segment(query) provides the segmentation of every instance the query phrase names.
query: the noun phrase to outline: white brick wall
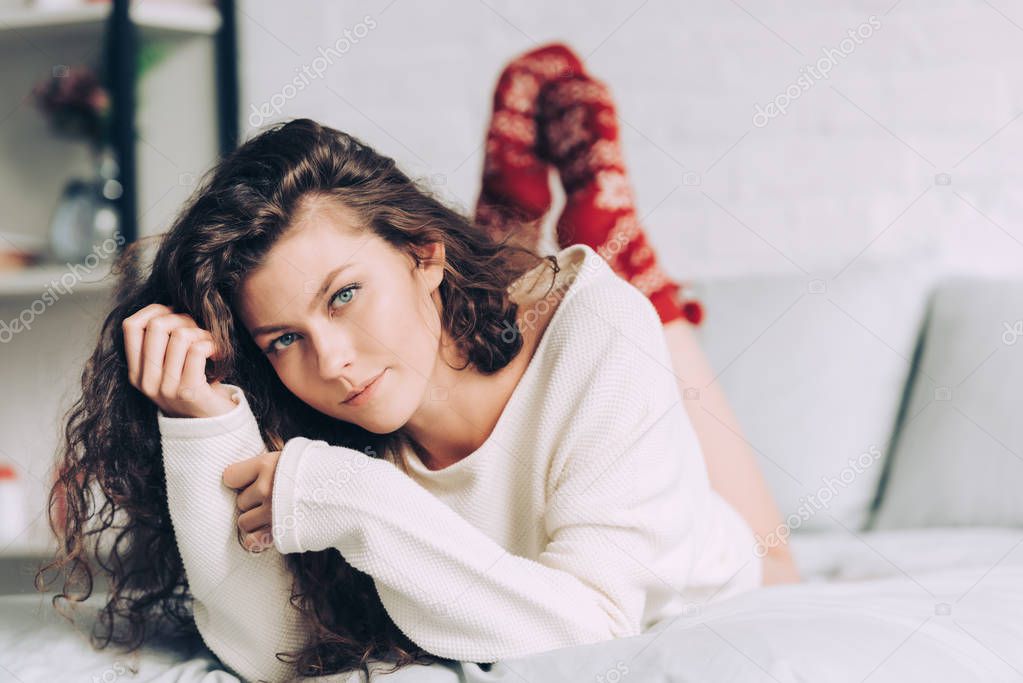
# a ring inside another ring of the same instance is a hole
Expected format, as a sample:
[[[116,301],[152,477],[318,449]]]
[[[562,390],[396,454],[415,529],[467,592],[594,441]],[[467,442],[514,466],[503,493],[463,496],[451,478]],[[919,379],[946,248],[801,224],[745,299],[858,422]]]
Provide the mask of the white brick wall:
[[[1017,163],[1023,137],[1023,60],[1023,8],[1004,0],[843,0],[815,5],[777,0],[518,3],[509,0],[359,1],[309,4],[309,12],[265,0],[248,0],[241,5],[243,109],[266,102],[318,55],[369,15],[377,25],[284,106],[275,118],[308,116],[353,133],[395,158],[413,175],[443,174],[445,194],[456,204],[470,209],[478,193],[482,143],[495,79],[505,61],[539,42],[563,39],[586,57],[590,71],[610,84],[619,104],[625,152],[641,211],[668,270],[682,279],[765,271],[806,272],[828,279],[848,265],[927,254],[949,270],[1021,271],[1023,262],[1023,227],[1017,219],[1023,176]],[[753,126],[753,112],[781,93],[828,50],[839,49],[849,30],[871,21],[880,26],[791,103],[786,114]],[[699,185],[682,184],[685,173],[697,174]],[[950,185],[935,183],[942,172],[950,175]]]

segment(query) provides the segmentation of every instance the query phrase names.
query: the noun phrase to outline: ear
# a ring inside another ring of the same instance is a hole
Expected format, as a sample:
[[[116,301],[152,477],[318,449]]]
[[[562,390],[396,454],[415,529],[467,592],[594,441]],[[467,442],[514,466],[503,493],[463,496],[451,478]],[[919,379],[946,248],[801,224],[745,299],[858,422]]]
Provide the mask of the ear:
[[[445,262],[445,247],[443,241],[439,241],[430,244],[418,250],[420,257],[420,264],[418,267],[426,284],[431,292],[438,288],[443,279]]]

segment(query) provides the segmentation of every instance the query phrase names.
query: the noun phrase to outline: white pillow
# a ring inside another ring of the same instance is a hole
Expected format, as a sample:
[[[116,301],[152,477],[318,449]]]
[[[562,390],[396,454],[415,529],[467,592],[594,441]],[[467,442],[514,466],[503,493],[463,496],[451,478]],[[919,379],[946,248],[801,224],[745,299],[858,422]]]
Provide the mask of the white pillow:
[[[857,263],[835,279],[817,279],[812,275],[755,275],[697,282],[695,290],[705,305],[706,319],[697,329],[704,349],[747,438],[757,452],[763,472],[791,531],[808,530],[862,529],[866,524],[911,366],[912,353],[919,333],[934,270],[929,261],[881,264]]]
[[[1023,526],[1023,291],[1023,280],[977,279],[960,276],[942,283],[933,298],[918,368],[881,495],[881,504],[874,526],[880,529],[948,525]]]

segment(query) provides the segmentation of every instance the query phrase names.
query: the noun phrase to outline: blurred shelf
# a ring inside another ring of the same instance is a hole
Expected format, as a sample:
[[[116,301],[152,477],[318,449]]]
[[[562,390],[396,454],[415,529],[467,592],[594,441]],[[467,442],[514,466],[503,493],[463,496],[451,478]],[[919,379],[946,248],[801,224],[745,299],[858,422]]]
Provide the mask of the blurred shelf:
[[[44,559],[53,557],[57,549],[56,539],[29,539],[19,538],[5,545],[0,542],[0,558]]]
[[[89,273],[80,277],[74,268],[70,268],[66,265],[51,264],[39,265],[13,271],[0,271],[0,297],[41,296],[46,290],[51,289],[56,297],[80,291],[102,291],[112,288],[115,279],[110,274],[111,263],[104,262],[91,271],[86,265],[78,264]]]
[[[37,40],[64,39],[72,35],[89,35],[103,30],[111,8],[110,3],[95,3],[61,10],[46,10],[29,8],[0,11],[0,40],[21,39]],[[131,18],[144,34],[167,37],[197,35],[214,35],[220,27],[221,17],[216,7],[189,3],[176,3],[163,0],[149,0],[131,7]]]

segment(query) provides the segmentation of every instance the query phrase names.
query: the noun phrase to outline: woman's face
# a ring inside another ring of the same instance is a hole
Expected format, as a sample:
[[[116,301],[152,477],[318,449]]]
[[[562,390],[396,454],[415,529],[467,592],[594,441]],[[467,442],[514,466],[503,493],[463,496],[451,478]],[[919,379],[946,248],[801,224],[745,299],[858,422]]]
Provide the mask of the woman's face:
[[[263,265],[245,279],[239,304],[242,321],[285,385],[297,397],[320,412],[357,425],[377,434],[391,433],[406,424],[424,399],[438,359],[441,340],[438,287],[444,274],[441,263],[428,263],[416,268],[412,258],[369,231],[358,229],[345,207],[323,203],[313,206],[272,248]],[[370,393],[354,403],[345,400],[383,372]],[[433,258],[443,257],[443,247],[439,244]]]

